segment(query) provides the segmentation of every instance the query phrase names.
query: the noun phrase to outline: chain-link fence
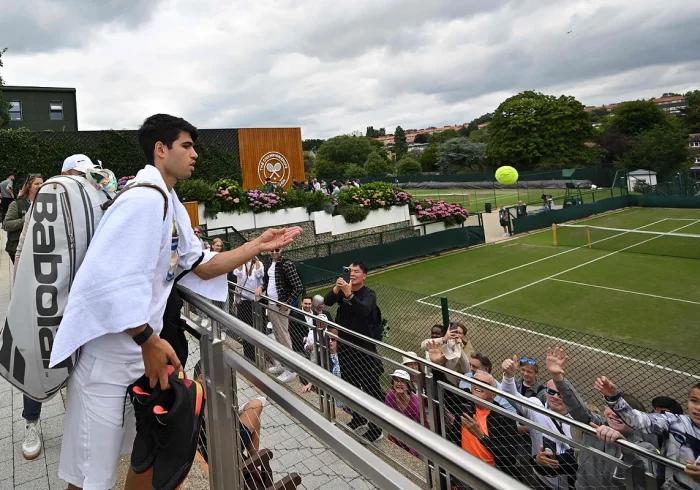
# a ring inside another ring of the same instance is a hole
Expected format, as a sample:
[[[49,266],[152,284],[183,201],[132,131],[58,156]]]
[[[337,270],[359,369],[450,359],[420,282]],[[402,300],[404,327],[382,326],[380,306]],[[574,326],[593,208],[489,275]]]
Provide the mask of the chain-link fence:
[[[570,360],[567,375],[579,389],[586,400],[598,404],[601,396],[592,389],[597,376],[604,375],[616,381],[626,393],[633,394],[650,409],[652,399],[658,396],[667,396],[684,401],[691,386],[700,380],[700,360],[580,332],[565,329],[470,306],[450,300],[446,312],[450,321],[466,325],[466,334],[475,352],[487,357],[494,367],[494,375],[501,376],[499,366],[504,359],[526,356],[536,361],[541,383],[546,382],[546,374],[542,368],[546,349],[552,345],[567,348]],[[366,285],[376,292],[378,305],[386,322],[384,329],[384,343],[425,356],[425,341],[433,336],[433,326],[442,326],[444,310],[439,297],[424,297],[420,294],[369,280]],[[325,294],[332,286],[311,289],[310,294]],[[438,335],[445,336],[445,331],[436,329]],[[390,352],[384,352],[380,347],[380,353],[390,356]]]
[[[589,423],[610,424],[610,418],[605,416],[605,400],[592,386],[597,376],[604,375],[615,381],[623,392],[639,400],[650,411],[650,399],[659,395],[671,396],[683,403],[690,389],[700,378],[700,361],[481,310],[446,302],[375,283],[368,284],[376,293],[385,323],[382,343],[371,336],[361,337],[331,323],[338,316],[338,306],[320,303],[318,298],[301,302],[302,311],[283,312],[252,300],[249,308],[233,294],[226,306],[237,316],[312,361],[414,421],[442,435],[446,439],[533,488],[568,488],[578,479],[586,484],[581,488],[656,488],[657,477],[663,481],[663,463],[642,451],[659,451],[662,445],[657,437],[630,432],[625,436],[636,445],[634,451],[623,451],[614,444],[603,444],[589,428]],[[243,340],[229,339],[230,345],[265,370],[314,409],[335,421],[400,471],[426,488],[470,488],[425,458],[418,449],[372,424],[306,380],[261,354]],[[496,382],[502,378],[501,362],[515,356],[540,379],[530,381],[542,401],[520,400],[521,384]],[[563,346],[567,356],[565,384],[546,385],[551,376],[545,368],[547,347]],[[463,337],[463,349],[454,348],[448,361],[445,349],[427,339],[443,343],[448,323]],[[556,411],[556,399],[565,401],[569,412],[580,424],[562,424],[554,416],[566,417],[567,409]],[[469,434],[477,434],[488,431],[492,443],[480,446]],[[290,339],[280,340],[280,327],[269,317],[279,315]],[[432,347],[433,360],[445,365],[439,370],[429,361]],[[485,382],[504,392],[488,392]],[[331,286],[315,291],[325,296]]]

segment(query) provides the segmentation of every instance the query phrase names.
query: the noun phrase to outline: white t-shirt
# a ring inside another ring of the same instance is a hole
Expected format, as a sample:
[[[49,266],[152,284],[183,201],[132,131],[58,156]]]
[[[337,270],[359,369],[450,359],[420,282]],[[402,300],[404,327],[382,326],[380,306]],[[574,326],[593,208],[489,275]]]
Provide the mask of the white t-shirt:
[[[124,208],[123,220],[130,214],[125,205],[132,201],[140,203],[140,212],[143,213],[145,209],[156,207],[160,242],[157,247],[144,247],[141,251],[134,247],[129,255],[132,261],[141,262],[147,269],[149,262],[154,273],[152,279],[152,295],[148,306],[149,324],[155,333],[159,334],[163,326],[163,316],[168,298],[174,283],[173,279],[167,280],[171,262],[171,247],[173,243],[173,207],[170,193],[166,220],[162,219],[164,202],[162,197],[155,189],[131,189],[113,204],[115,215],[109,219],[120,218],[116,212]],[[82,350],[97,358],[114,362],[142,362],[142,350],[125,331],[100,336],[86,343]],[[200,250],[187,256],[178,256],[177,261],[178,268],[171,274],[177,276],[182,271],[191,268],[201,254]],[[129,233],[129,227],[125,227],[125,233]],[[177,230],[178,242],[181,231]],[[184,233],[193,233],[190,228]],[[99,232],[99,226],[95,235],[96,239]],[[112,244],[116,248],[120,248],[118,244]],[[151,215],[149,221],[155,221]],[[84,272],[82,267],[78,273]],[[118,263],[113,266],[119,267]],[[156,264],[154,269],[152,263]]]
[[[259,261],[256,265],[260,264],[257,270],[250,260],[244,265],[242,269],[237,269],[233,271],[238,280],[237,284],[251,290],[256,290],[263,283],[264,277],[264,267]],[[244,290],[239,290],[242,298],[248,300],[253,301],[257,300],[254,294]],[[251,274],[248,276],[248,269],[251,268]]]
[[[275,275],[275,270],[277,262],[273,261],[268,270],[268,275],[269,277],[267,291],[267,295],[274,300],[278,300],[279,298],[277,290]]]

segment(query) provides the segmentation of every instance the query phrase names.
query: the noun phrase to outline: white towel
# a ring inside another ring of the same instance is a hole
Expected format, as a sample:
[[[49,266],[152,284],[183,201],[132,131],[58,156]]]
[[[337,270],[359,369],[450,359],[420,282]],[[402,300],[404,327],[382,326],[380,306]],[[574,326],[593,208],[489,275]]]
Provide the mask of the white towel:
[[[155,270],[165,242],[169,243],[172,221],[163,222],[163,198],[156,190],[145,188],[131,189],[124,197],[118,198],[105,214],[99,224],[84,260],[76,275],[65,311],[52,348],[50,367],[55,366],[88,342],[103,335],[117,333],[151,322],[151,305],[156,289],[156,275],[167,272]],[[188,214],[172,190],[170,203],[180,238],[178,245],[178,273],[191,267],[202,254],[202,249],[192,231]],[[226,275],[205,282],[191,272],[188,277],[187,287],[214,300],[222,301],[227,295]],[[168,193],[160,172],[153,166],[148,165],[136,175],[135,181],[155,184]],[[204,262],[212,257],[205,254]]]

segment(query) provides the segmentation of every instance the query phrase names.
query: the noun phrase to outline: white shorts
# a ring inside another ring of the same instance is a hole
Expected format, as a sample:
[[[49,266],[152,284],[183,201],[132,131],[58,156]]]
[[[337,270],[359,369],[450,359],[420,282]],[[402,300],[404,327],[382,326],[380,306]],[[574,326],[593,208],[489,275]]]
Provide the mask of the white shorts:
[[[87,490],[107,490],[113,488],[116,482],[118,466],[120,455],[131,453],[136,432],[133,407],[126,396],[126,387],[144,374],[144,366],[142,361],[128,364],[111,362],[96,358],[89,354],[83,352],[67,386],[67,400],[58,476],[68,483]]]

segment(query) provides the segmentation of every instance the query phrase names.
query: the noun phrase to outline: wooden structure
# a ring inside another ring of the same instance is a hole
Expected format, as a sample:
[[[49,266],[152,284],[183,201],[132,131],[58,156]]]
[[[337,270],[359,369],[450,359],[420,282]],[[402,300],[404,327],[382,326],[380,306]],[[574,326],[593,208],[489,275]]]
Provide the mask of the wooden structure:
[[[303,181],[305,177],[301,132],[301,128],[240,128],[238,132],[238,142],[243,188],[255,188],[265,183],[265,179],[269,177],[273,185],[283,185],[286,189],[291,186],[292,178]]]

